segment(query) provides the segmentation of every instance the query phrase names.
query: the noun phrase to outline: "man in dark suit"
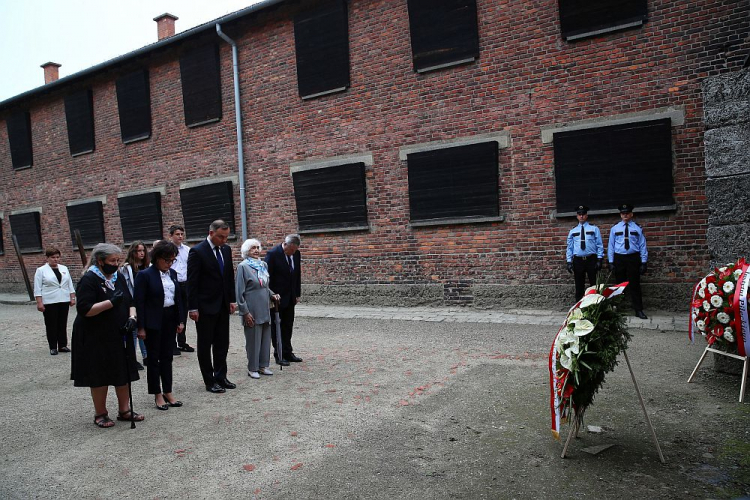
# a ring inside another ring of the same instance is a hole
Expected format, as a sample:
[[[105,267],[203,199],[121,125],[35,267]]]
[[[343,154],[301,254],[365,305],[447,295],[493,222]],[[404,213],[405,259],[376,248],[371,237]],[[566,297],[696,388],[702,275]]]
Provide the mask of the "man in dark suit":
[[[299,249],[300,239],[298,234],[287,235],[285,241],[269,250],[265,258],[270,276],[269,288],[280,295],[279,311],[281,326],[281,338],[282,346],[277,346],[276,335],[271,336],[274,349],[274,356],[277,363],[283,366],[289,365],[289,361],[299,362],[303,360],[294,354],[291,341],[293,328],[295,304],[299,303],[301,292],[301,274],[300,265],[301,261]],[[277,327],[272,316],[272,332]]]
[[[196,323],[198,361],[207,391],[214,393],[223,393],[227,389],[233,389],[237,386],[227,379],[227,366],[226,361],[229,344],[229,315],[235,313],[236,305],[234,275],[231,250],[226,244],[230,231],[229,225],[222,220],[216,220],[210,225],[208,238],[189,250],[187,271],[189,316]],[[213,363],[210,355],[213,348]]]

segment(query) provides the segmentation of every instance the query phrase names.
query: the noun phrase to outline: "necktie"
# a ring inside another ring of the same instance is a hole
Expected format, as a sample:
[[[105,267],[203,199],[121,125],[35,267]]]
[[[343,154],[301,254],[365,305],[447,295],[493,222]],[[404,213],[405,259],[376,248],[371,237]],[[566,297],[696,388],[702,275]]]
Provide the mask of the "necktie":
[[[583,225],[581,226],[580,245],[581,250],[585,250],[586,248],[585,235],[585,229]]]
[[[224,263],[222,255],[218,246],[215,246],[214,248],[219,266],[220,272],[223,276],[224,267]]]
[[[290,273],[294,271],[294,268],[292,258],[291,256],[287,256],[286,255],[290,272]]]
[[[629,250],[630,246],[629,237],[629,227],[628,223],[625,224],[624,239],[624,246],[626,250]]]

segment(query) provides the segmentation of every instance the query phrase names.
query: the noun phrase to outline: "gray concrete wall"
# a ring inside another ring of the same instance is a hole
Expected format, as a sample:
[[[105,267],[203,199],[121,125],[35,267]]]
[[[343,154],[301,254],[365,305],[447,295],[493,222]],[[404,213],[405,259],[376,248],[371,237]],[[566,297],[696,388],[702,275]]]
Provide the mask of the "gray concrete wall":
[[[706,192],[710,213],[707,237],[712,263],[717,264],[733,261],[742,256],[750,258],[750,68],[741,71],[708,78],[702,84],[704,103],[704,120],[707,128],[704,138],[707,181]]]

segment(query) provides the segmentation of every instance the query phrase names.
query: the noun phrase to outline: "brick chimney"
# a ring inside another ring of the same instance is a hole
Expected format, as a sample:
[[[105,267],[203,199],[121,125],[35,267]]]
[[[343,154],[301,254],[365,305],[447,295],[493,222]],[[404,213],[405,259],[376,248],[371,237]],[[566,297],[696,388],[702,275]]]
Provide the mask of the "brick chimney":
[[[169,13],[165,13],[161,15],[154,18],[153,20],[157,22],[157,28],[158,40],[173,36],[175,33],[175,22],[179,18]]]
[[[62,65],[52,62],[48,62],[40,66],[44,69],[44,75],[45,85],[58,80],[59,78],[59,67]]]

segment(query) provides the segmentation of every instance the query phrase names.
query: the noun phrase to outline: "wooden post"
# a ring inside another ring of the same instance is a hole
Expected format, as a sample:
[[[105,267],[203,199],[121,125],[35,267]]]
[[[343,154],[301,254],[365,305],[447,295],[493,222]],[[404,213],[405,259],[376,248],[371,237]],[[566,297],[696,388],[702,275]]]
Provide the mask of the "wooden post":
[[[27,270],[26,269],[23,257],[15,234],[12,234],[12,240],[22,272],[24,280],[29,297],[30,301],[34,301],[35,299],[32,286],[31,285]]]
[[[743,370],[739,398],[739,402],[743,404],[746,388],[746,384],[748,372],[748,368],[750,357],[730,353],[715,349],[707,345],[700,359],[689,378],[688,383],[692,381],[697,371],[703,362],[706,355],[710,352],[727,357],[729,357],[743,361]]]
[[[574,422],[570,423],[570,430],[563,449],[561,454],[561,458],[565,458],[567,450],[571,440],[575,433],[577,436],[578,429],[580,425],[579,417],[580,417],[577,413],[574,418]]]
[[[703,353],[697,364],[691,374],[687,382],[687,383],[691,383],[696,373],[703,362],[705,358],[709,351],[709,347],[707,344],[706,348]]]
[[[634,384],[639,400],[641,406],[648,426],[649,426],[661,463],[666,463],[660,447],[655,431],[651,422],[644,403],[633,371],[628,358],[627,353],[623,350],[623,354],[630,372],[632,380]]]
[[[81,259],[83,268],[85,268],[87,264],[87,259],[86,254],[82,240],[82,238],[79,230],[75,228],[74,234]]]

